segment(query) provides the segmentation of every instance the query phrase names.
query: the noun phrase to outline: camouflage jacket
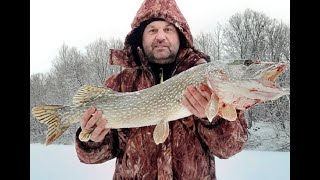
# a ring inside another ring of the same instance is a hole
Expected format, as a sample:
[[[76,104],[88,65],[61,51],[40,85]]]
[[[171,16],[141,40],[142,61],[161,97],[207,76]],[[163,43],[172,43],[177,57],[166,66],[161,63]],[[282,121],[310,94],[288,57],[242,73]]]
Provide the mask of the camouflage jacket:
[[[194,116],[190,116],[176,121],[169,122],[170,130],[169,136],[163,144],[155,145],[152,135],[155,126],[137,128],[113,129],[108,133],[102,143],[88,142],[81,142],[77,137],[80,132],[80,128],[76,135],[76,152],[81,162],[90,164],[101,163],[116,157],[117,158],[115,168],[114,179],[208,179],[216,179],[214,156],[221,158],[227,158],[241,151],[248,138],[247,131],[247,126],[242,111],[238,111],[238,119],[232,123],[217,116],[211,123],[206,119],[200,119]],[[155,81],[153,76],[149,71],[138,68],[125,69],[125,70],[119,74],[114,75],[105,82],[106,86],[120,92],[129,92],[143,89],[152,86]],[[177,67],[176,74],[193,66],[197,61],[186,60]]]

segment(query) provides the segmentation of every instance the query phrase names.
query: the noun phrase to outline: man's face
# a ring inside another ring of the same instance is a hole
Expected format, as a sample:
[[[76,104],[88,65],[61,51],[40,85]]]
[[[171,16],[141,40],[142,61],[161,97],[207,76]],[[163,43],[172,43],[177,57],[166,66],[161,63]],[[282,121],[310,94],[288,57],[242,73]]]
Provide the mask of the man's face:
[[[174,62],[178,51],[179,49],[180,44],[178,32],[174,25],[165,21],[154,21],[149,24],[146,27],[143,33],[142,42],[143,48],[146,55],[149,61],[160,64],[165,64]]]

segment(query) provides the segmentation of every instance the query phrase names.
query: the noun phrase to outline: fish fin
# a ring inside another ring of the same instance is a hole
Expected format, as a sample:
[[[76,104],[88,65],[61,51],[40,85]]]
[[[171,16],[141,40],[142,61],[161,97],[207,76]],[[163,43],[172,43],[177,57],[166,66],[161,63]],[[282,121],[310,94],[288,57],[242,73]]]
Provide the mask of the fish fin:
[[[35,118],[41,123],[48,125],[48,129],[46,139],[46,145],[48,145],[52,143],[57,139],[67,130],[70,125],[67,125],[61,126],[61,120],[58,114],[58,110],[64,107],[65,106],[59,105],[48,105],[46,106],[39,106],[32,108],[32,113]]]
[[[81,131],[78,137],[80,141],[86,142],[90,140],[91,134],[92,131],[88,131],[82,130],[84,131]]]
[[[219,102],[219,106],[218,115],[225,119],[229,121],[235,121],[237,118],[237,114],[236,110],[232,105],[221,102]]]
[[[155,142],[157,145],[164,142],[167,138],[169,134],[169,123],[162,120],[160,124],[156,125],[156,126],[153,133],[153,138]]]
[[[73,104],[79,106],[85,103],[96,99],[102,96],[103,95],[113,93],[119,93],[111,89],[102,87],[87,85],[83,85],[85,86],[80,87],[76,94],[73,98]]]
[[[218,105],[219,101],[217,96],[213,93],[212,92],[208,105],[205,110],[205,112],[206,116],[210,123],[211,121],[212,123],[213,118],[217,115],[218,109]]]

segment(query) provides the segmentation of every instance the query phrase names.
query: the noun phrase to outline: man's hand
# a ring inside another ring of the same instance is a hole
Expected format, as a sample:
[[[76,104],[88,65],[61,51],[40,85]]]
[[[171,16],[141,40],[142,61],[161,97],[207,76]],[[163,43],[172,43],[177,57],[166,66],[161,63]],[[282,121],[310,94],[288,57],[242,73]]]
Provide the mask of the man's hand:
[[[182,103],[191,113],[200,118],[204,118],[206,117],[205,110],[208,104],[212,93],[210,89],[207,85],[201,84],[198,86],[198,90],[196,87],[192,86],[188,86],[184,94],[182,101]]]
[[[106,123],[107,125],[107,120],[103,120],[101,119],[102,115],[102,112],[100,111],[96,111],[96,108],[92,107],[90,108],[84,112],[83,116],[80,122],[80,124],[82,131],[92,132],[91,133],[90,140],[94,141],[95,142],[102,142],[105,136],[110,130],[109,127],[107,130],[105,127]]]

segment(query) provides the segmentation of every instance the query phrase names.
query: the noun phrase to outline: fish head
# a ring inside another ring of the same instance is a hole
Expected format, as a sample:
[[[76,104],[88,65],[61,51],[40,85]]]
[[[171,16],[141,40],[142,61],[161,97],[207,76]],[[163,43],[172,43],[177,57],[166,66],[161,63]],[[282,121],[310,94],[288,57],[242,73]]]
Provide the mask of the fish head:
[[[275,81],[277,77],[284,72],[284,70],[288,67],[289,63],[289,62],[284,61],[276,62],[271,62],[255,60],[249,65],[245,67],[247,68],[243,68],[243,70],[241,78],[254,79],[263,79],[271,81]]]
[[[236,64],[221,66],[222,68],[211,69],[209,68],[206,74],[207,83],[213,93],[217,96],[219,104],[230,105],[236,109],[243,110],[247,109],[258,103],[264,102],[270,100],[275,100],[285,95],[289,94],[289,89],[282,88],[274,81],[280,74],[284,72],[288,64],[285,62],[270,62],[254,61],[248,66],[241,64]],[[216,108],[219,109],[220,107]]]

